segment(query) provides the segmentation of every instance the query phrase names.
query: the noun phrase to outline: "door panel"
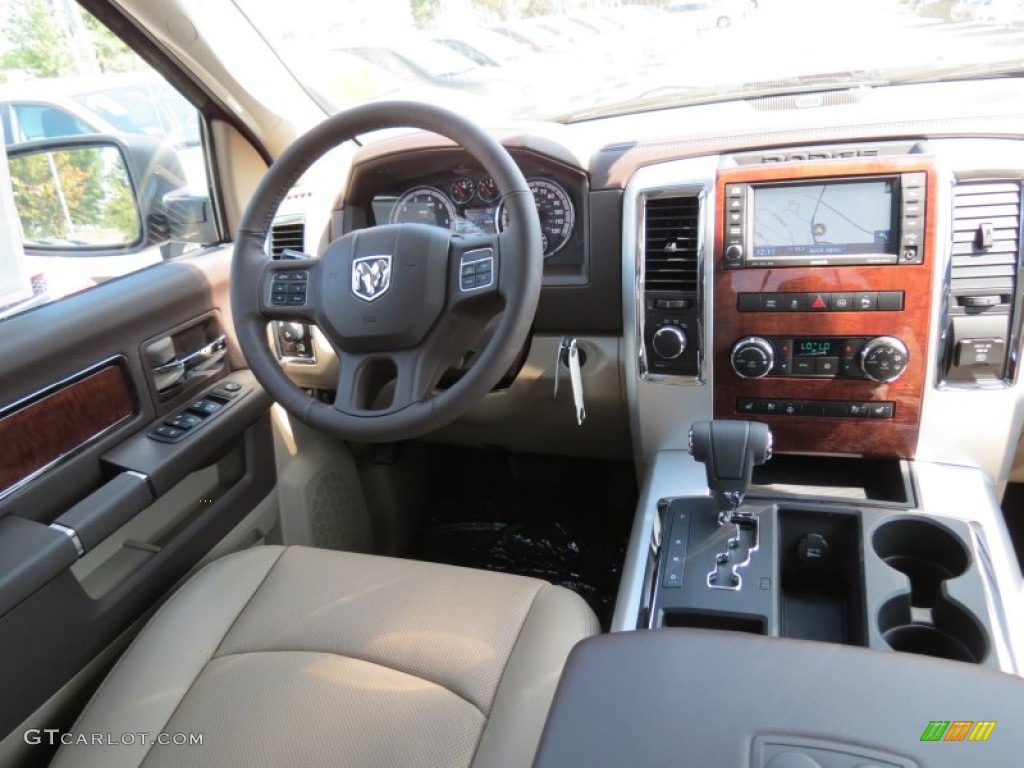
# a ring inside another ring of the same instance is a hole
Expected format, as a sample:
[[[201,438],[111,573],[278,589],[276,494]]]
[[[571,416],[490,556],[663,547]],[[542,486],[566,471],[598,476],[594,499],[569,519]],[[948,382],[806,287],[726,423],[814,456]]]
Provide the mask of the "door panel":
[[[164,263],[0,322],[0,348],[6,353],[0,383],[0,448],[5,476],[15,486],[0,498],[0,534],[10,544],[25,531],[36,544],[19,551],[0,540],[0,560],[12,577],[0,580],[0,608],[13,605],[0,618],[0,652],[5,660],[5,681],[0,708],[0,738],[8,734],[138,618],[154,607],[174,584],[275,487],[268,397],[245,367],[233,335],[227,290],[230,249],[221,247],[195,257]],[[154,339],[175,359],[223,333],[227,347],[223,360],[207,360],[185,381],[159,392],[154,376]],[[151,438],[149,432],[230,382],[234,384],[214,413],[174,443]],[[68,548],[69,534],[48,528],[56,520],[74,529],[85,557]],[[22,567],[33,556],[51,567],[41,579],[37,565]],[[6,464],[10,456],[19,459],[17,468]]]

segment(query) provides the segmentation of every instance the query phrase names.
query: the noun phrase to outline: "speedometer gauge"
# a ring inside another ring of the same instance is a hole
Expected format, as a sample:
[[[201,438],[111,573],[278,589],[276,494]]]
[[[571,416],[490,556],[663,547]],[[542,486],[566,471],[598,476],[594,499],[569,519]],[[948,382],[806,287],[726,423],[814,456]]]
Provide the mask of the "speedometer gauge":
[[[552,181],[541,179],[528,179],[528,185],[534,197],[542,232],[543,252],[545,258],[552,256],[564,247],[571,237],[574,224],[574,209],[567,191],[560,185]],[[504,230],[508,223],[509,213],[503,201],[499,206],[496,218],[500,230]]]
[[[403,223],[419,223],[451,229],[456,216],[455,208],[449,198],[436,188],[424,186],[410,190],[399,199],[392,210],[390,217],[390,223],[394,224]]]

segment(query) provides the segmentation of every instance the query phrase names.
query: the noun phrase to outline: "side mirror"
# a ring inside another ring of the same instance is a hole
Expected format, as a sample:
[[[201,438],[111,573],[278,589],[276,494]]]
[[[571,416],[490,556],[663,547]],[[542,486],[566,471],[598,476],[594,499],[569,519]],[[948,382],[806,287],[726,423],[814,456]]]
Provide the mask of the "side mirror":
[[[28,151],[9,157],[9,166],[15,203],[21,223],[24,245],[27,250],[48,249],[130,250],[144,243],[142,223],[133,186],[124,156],[116,145],[94,145]]]
[[[218,239],[210,199],[187,194],[184,170],[174,150],[165,142],[146,136],[117,136],[96,134],[28,142],[6,148],[16,207],[21,221],[26,252],[88,256],[131,255],[160,245],[163,257],[178,255],[186,243],[208,244]]]

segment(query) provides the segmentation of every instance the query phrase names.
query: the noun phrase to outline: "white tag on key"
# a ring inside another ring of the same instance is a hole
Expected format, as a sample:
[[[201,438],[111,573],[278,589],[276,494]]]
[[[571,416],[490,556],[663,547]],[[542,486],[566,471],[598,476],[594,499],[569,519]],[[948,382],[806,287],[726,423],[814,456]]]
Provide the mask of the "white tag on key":
[[[574,338],[570,340],[568,347],[568,363],[577,423],[581,426],[586,417],[583,390],[581,370],[577,340]]]

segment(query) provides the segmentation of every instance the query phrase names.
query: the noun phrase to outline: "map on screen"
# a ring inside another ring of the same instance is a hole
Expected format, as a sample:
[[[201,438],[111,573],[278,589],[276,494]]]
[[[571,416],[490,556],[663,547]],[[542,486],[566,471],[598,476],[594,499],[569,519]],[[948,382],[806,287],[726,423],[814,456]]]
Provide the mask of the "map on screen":
[[[839,254],[854,252],[888,252],[893,245],[893,182],[889,180],[757,187],[754,192],[754,253],[756,257]]]

